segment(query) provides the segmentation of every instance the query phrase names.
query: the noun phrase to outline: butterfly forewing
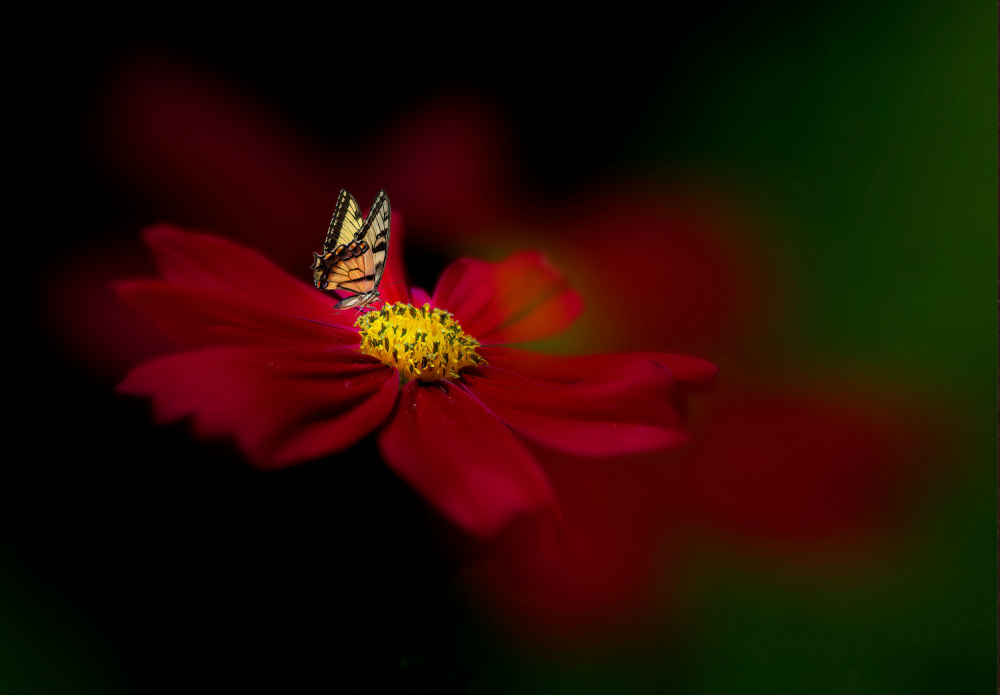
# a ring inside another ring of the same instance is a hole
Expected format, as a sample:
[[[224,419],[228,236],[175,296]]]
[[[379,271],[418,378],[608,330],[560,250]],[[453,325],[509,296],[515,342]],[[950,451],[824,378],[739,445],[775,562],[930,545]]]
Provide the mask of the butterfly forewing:
[[[339,246],[349,244],[362,236],[363,221],[359,205],[352,195],[346,190],[341,190],[334,213],[329,226],[323,248],[324,254],[331,252]]]
[[[390,231],[390,222],[391,216],[389,199],[384,190],[380,190],[374,202],[368,217],[365,221],[362,232],[364,239],[372,250],[375,269],[374,283],[377,288],[385,267]]]

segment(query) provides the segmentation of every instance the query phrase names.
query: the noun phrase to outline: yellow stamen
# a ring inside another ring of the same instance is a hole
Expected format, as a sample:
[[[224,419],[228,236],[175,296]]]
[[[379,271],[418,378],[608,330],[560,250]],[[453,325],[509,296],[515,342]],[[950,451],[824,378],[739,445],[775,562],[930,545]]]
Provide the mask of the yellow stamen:
[[[403,382],[415,379],[426,381],[457,378],[461,368],[488,364],[475,350],[480,344],[474,339],[466,335],[450,313],[424,305],[419,309],[405,303],[397,303],[362,315],[355,323],[361,337],[361,351],[378,359],[386,365],[396,368]]]

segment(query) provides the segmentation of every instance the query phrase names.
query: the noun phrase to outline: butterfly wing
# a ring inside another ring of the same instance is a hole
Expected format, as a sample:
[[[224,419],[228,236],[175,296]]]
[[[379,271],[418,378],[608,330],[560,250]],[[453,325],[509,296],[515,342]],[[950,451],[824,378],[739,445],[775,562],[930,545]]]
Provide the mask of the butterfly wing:
[[[375,270],[374,281],[374,289],[378,288],[385,267],[390,234],[390,228],[391,216],[389,199],[384,190],[380,190],[374,202],[361,232],[372,251],[372,258]]]
[[[343,245],[348,245],[352,242],[359,239],[364,223],[358,203],[348,191],[341,190],[323,247],[324,254],[328,253]]]
[[[318,289],[331,290],[342,289],[356,293],[362,293],[372,289],[364,279],[375,266],[366,256],[366,249],[362,243],[364,235],[363,229],[364,223],[358,203],[348,191],[341,190],[328,230],[323,248],[323,255],[315,254],[314,262],[311,267],[314,271],[314,284]]]
[[[331,290],[345,290],[356,294],[340,301],[335,308],[339,309],[366,305],[378,296],[377,289],[384,269],[389,237],[390,210],[388,198],[383,189],[376,197],[367,220],[362,220],[359,207],[351,194],[342,189],[327,235],[322,256],[316,253],[313,266],[315,286],[320,289]]]

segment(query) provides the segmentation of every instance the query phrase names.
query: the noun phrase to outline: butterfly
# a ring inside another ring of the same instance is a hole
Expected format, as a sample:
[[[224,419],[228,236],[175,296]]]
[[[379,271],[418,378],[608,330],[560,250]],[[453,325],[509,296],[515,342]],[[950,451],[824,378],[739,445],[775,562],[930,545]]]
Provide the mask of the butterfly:
[[[349,192],[341,190],[325,240],[322,254],[314,253],[314,262],[310,267],[314,272],[314,283],[316,288],[324,290],[346,290],[354,294],[339,301],[334,308],[340,310],[354,307],[360,309],[375,301],[380,301],[379,286],[385,266],[390,233],[390,205],[388,196],[383,189],[378,192],[367,219],[363,219],[357,202]]]

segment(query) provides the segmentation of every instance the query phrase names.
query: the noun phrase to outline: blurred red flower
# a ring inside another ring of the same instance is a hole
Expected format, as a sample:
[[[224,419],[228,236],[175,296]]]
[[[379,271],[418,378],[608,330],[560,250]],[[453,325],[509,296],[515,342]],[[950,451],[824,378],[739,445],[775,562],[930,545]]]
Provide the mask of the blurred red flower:
[[[559,490],[563,524],[560,530],[540,519],[524,519],[510,528],[492,547],[490,560],[466,571],[466,586],[480,597],[482,610],[523,640],[567,648],[625,640],[681,608],[680,599],[692,590],[691,568],[707,551],[768,560],[785,569],[829,579],[858,569],[858,560],[883,552],[880,547],[894,532],[891,522],[912,492],[906,483],[917,472],[914,462],[927,442],[918,421],[894,399],[874,391],[841,392],[752,388],[723,380],[703,405],[690,446],[676,452],[619,457],[613,466],[601,460],[572,460],[558,453],[541,452],[538,457],[554,487]]]
[[[383,298],[392,305],[357,320],[379,321],[387,352],[395,327],[432,330],[451,320],[479,342],[472,361],[449,379],[434,371],[412,379],[399,362],[365,352],[353,311],[333,311],[334,299],[290,277],[257,252],[218,237],[159,226],[144,234],[164,279],[119,282],[119,295],[187,351],[154,359],[133,369],[119,387],[120,392],[152,397],[158,422],[192,416],[195,432],[202,437],[230,435],[253,463],[264,469],[290,465],[346,449],[379,426],[378,444],[387,463],[457,526],[479,537],[494,535],[519,514],[546,508],[558,517],[557,505],[545,476],[515,432],[546,447],[582,456],[606,456],[673,447],[687,440],[671,399],[677,397],[674,380],[705,383],[715,375],[716,367],[700,359],[661,353],[645,353],[556,358],[497,345],[545,337],[564,330],[583,309],[579,297],[539,253],[520,253],[498,264],[462,259],[444,270],[433,296],[406,287],[400,263],[401,229],[397,218],[392,252],[383,277]],[[433,362],[445,349],[438,342],[430,356]]]

